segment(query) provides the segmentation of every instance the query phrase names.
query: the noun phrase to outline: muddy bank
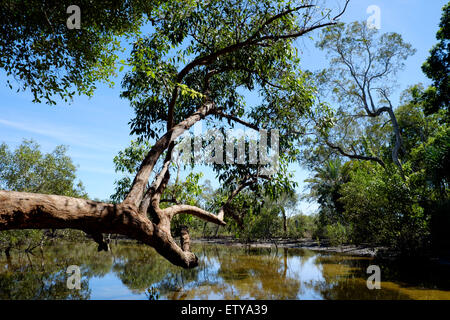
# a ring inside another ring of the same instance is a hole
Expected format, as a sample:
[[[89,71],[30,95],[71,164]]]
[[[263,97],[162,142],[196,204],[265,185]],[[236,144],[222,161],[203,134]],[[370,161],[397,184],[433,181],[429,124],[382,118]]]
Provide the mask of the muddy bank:
[[[395,254],[382,247],[372,247],[360,245],[360,246],[353,245],[333,246],[329,245],[326,241],[320,242],[309,239],[294,239],[296,240],[286,239],[260,240],[245,242],[230,238],[198,238],[190,241],[194,243],[218,244],[232,246],[248,246],[258,248],[267,248],[271,247],[286,248],[298,248],[325,252],[346,254],[350,255],[370,257],[391,256],[395,256]]]

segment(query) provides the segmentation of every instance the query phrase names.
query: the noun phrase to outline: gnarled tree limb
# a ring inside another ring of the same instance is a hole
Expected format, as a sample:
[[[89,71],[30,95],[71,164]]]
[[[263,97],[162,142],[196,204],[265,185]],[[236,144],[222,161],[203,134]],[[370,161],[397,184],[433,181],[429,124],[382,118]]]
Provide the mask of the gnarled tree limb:
[[[139,213],[136,207],[123,204],[111,204],[63,196],[49,195],[9,191],[0,191],[0,230],[23,229],[62,229],[67,228],[83,230],[95,230],[95,234],[108,233],[121,234],[140,241],[153,247],[163,256],[175,265],[187,268],[195,267],[198,262],[196,256],[192,253],[183,251],[176,243],[171,235]]]
[[[198,207],[189,205],[175,205],[168,208],[162,210],[164,214],[165,214],[171,219],[177,214],[189,214],[195,216],[204,220],[208,222],[212,222],[216,224],[223,225],[227,225],[220,217]]]

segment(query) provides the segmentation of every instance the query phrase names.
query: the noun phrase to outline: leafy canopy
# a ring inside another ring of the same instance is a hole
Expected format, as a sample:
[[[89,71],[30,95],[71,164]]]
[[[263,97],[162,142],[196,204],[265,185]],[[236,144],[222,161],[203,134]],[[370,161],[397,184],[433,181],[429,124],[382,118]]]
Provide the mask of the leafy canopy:
[[[174,123],[180,122],[200,107],[206,95],[220,109],[235,116],[246,118],[257,126],[278,128],[286,133],[311,102],[314,93],[306,83],[305,75],[299,70],[299,60],[293,44],[295,37],[281,37],[301,32],[310,21],[291,9],[296,5],[283,1],[228,1],[188,1],[166,4],[155,10],[150,19],[153,23],[154,32],[137,40],[128,63],[134,69],[124,77],[122,97],[129,99],[136,115],[131,121],[131,133],[147,138],[158,138],[164,131],[164,125],[170,118],[169,107],[173,98],[173,90],[179,90],[174,107]],[[253,91],[259,93],[261,103],[250,107],[246,104],[244,92]],[[270,18],[284,12],[292,11],[269,23]],[[302,13],[312,19],[312,8]],[[303,1],[304,5],[313,1]]]
[[[156,1],[133,0],[129,1],[96,1],[82,0],[78,1],[54,0],[7,0],[1,2],[0,19],[0,68],[4,69],[7,75],[14,77],[20,90],[30,89],[36,103],[43,101],[50,104],[55,104],[55,95],[65,100],[71,99],[75,93],[92,95],[98,81],[103,81],[113,84],[109,77],[115,75],[117,52],[120,48],[119,37],[131,35],[138,32],[146,12],[150,10]],[[81,29],[68,29],[66,23],[71,14],[67,14],[67,7],[75,4],[81,9]],[[13,85],[8,79],[8,84],[12,89]]]
[[[443,12],[436,37],[439,42],[430,50],[430,55],[427,60],[422,66],[422,69],[426,76],[432,80],[432,86],[427,89],[423,96],[425,99],[424,109],[427,114],[435,113],[441,109],[446,110],[448,119],[450,113],[449,108],[450,94],[449,92],[450,76],[450,3],[447,3],[443,8]]]

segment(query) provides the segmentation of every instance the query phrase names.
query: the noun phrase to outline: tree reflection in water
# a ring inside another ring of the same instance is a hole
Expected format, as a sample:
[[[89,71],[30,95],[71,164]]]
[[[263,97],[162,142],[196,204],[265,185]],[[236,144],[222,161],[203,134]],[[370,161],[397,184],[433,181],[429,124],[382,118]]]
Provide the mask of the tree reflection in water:
[[[61,243],[45,247],[42,251],[36,250],[33,255],[14,251],[9,258],[4,255],[0,256],[0,299],[100,299],[104,298],[161,299],[450,299],[450,285],[446,276],[449,271],[448,266],[420,266],[412,264],[404,265],[397,262],[378,262],[368,258],[346,256],[337,254],[327,254],[298,249],[231,247],[220,245],[194,245],[193,249],[198,254],[200,261],[198,268],[186,270],[172,265],[158,255],[152,248],[131,242],[124,241],[112,246],[111,252],[98,252],[94,243]],[[369,264],[379,264],[382,271],[382,290],[368,290],[366,284],[367,275],[366,270]],[[69,290],[66,285],[68,275],[66,271],[69,265],[80,265],[82,279],[81,290]],[[97,279],[101,279],[109,290],[109,295],[104,295],[98,284]]]

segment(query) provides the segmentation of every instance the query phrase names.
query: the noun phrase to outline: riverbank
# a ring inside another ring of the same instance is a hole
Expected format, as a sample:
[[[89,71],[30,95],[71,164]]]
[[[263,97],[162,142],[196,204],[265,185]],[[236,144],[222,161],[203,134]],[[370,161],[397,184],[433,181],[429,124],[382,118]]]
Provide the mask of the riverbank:
[[[348,255],[370,257],[392,257],[396,255],[394,252],[391,252],[384,247],[372,247],[361,245],[352,245],[332,246],[326,241],[321,241],[321,242],[310,239],[283,239],[261,240],[246,242],[237,239],[229,238],[198,238],[196,239],[191,239],[191,243],[218,244],[229,246],[264,248],[276,247],[281,248],[293,248],[306,249],[316,251],[334,253],[339,253]]]
[[[191,243],[206,244],[219,244],[229,246],[261,248],[270,248],[274,247],[283,248],[292,248],[305,249],[318,252],[331,253],[336,253],[353,256],[368,257],[384,260],[388,260],[395,261],[404,260],[408,261],[412,259],[416,262],[420,260],[424,262],[428,262],[437,264],[448,267],[450,266],[450,254],[416,256],[412,257],[403,256],[397,251],[384,247],[374,247],[366,245],[353,245],[331,246],[328,240],[317,241],[310,239],[284,239],[256,240],[247,242],[229,237],[221,238],[197,238],[191,239]]]

